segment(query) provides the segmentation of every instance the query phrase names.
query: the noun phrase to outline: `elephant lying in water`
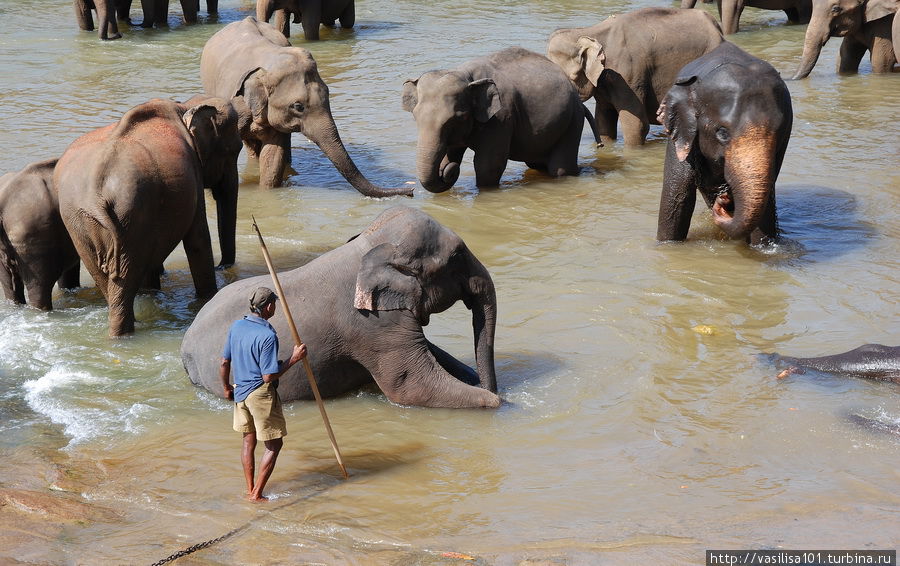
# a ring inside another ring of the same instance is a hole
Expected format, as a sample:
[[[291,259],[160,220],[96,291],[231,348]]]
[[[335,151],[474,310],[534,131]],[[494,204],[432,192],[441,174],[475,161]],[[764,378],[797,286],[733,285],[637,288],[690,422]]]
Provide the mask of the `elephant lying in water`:
[[[494,364],[494,336],[496,321],[496,295],[490,274],[457,235],[420,211],[406,207],[393,207],[379,215],[366,230],[342,246],[323,255],[304,266],[279,275],[285,297],[299,319],[301,336],[308,347],[308,358],[323,397],[337,396],[374,381],[393,403],[434,407],[499,407]],[[247,299],[254,288],[271,283],[268,275],[234,282],[220,290],[200,311],[183,338],[182,360],[192,382],[222,397],[219,372],[222,351],[230,324],[248,311]],[[477,373],[426,339],[422,328],[429,323],[431,314],[445,311],[460,299],[472,311]],[[299,364],[280,378],[279,394],[284,401],[314,398]],[[291,336],[281,308],[270,321],[280,336]],[[290,339],[281,339],[282,355],[290,351]]]
[[[900,384],[900,346],[891,347],[878,344],[867,344],[852,350],[840,354],[818,357],[805,358],[782,356],[774,353],[770,356],[780,367],[787,366],[777,377],[783,378],[793,374],[801,374],[808,370],[812,370],[852,377],[889,381]]]

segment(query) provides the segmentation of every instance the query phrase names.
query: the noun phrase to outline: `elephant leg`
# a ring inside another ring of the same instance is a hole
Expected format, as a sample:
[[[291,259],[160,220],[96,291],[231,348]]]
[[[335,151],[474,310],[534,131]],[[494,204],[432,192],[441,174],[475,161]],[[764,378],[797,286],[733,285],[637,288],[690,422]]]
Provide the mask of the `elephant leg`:
[[[476,187],[489,187],[498,186],[508,161],[511,141],[511,134],[497,127],[486,127],[479,138],[473,146],[474,154],[473,160],[476,177]]]
[[[214,262],[210,235],[206,217],[206,211],[203,202],[203,194],[201,193],[194,220],[183,240],[184,251],[187,257],[197,296],[202,300],[206,300],[213,296],[217,290]]]
[[[259,156],[260,179],[259,184],[263,187],[269,188],[282,186],[284,179],[285,170],[290,158],[290,134],[278,132],[275,143],[265,141],[262,145]]]
[[[155,14],[155,5],[157,0],[141,0],[141,4],[143,17],[140,27],[145,28],[150,28],[153,26]]]
[[[580,104],[574,110],[572,119],[567,130],[550,152],[547,161],[547,174],[558,177],[569,175],[578,175],[580,171],[577,162],[579,147],[584,124],[584,115]]]
[[[218,14],[218,0],[207,0],[207,14],[209,15]],[[198,1],[198,10],[199,8],[199,0]]]
[[[614,144],[617,136],[617,131],[618,113],[614,107],[607,102],[597,99],[595,107],[595,118],[597,133],[600,140],[604,145]]]
[[[94,25],[90,6],[86,0],[74,0],[74,8],[77,21],[80,29],[86,31],[94,31]]]
[[[341,27],[345,29],[349,29],[353,27],[355,23],[355,2],[351,0],[340,15],[339,19]]]
[[[849,35],[844,37],[840,47],[837,62],[837,72],[852,74],[857,73],[860,64],[867,50],[867,46]]]
[[[50,278],[48,282],[39,277],[35,277],[26,284],[29,302],[30,305],[41,310],[46,311],[52,310],[52,290],[55,282]]]
[[[643,145],[649,132],[649,122],[645,112],[641,109],[630,108],[621,110],[618,115],[619,121],[621,123],[623,132],[623,141],[626,146],[636,146]]]
[[[74,289],[80,287],[80,262],[76,262],[74,266],[63,271],[57,282],[58,286],[62,289]]]
[[[16,269],[7,265],[0,268],[0,283],[3,289],[5,298],[12,301],[17,304],[25,304],[25,289],[21,278]]]
[[[97,11],[98,23],[98,30],[100,39],[105,40],[111,40],[121,38],[121,34],[119,33],[115,7],[113,0],[95,0],[95,6]]]
[[[273,26],[286,37],[290,37],[290,14],[284,9],[279,9],[274,11],[274,15]]]
[[[256,159],[258,160],[262,145],[258,140],[244,140],[244,147],[247,153],[248,159]]]
[[[876,35],[873,39],[873,43],[871,49],[871,64],[873,73],[891,73],[899,55],[894,53],[890,31],[885,25],[886,34]]]
[[[314,0],[305,5],[302,16],[302,26],[304,30],[304,36],[306,40],[320,40],[319,30],[322,19],[322,2]]]
[[[696,172],[685,162],[680,162],[676,157],[673,141],[668,141],[664,166],[664,179],[659,208],[657,241],[682,241],[686,239],[696,200]]]
[[[163,265],[158,265],[147,270],[147,271],[144,277],[142,287],[148,289],[156,290],[157,291],[161,290],[161,277],[164,273],[164,269]]]
[[[184,21],[189,24],[198,22],[199,0],[181,0],[181,3]]]
[[[169,0],[156,0],[154,7],[154,16],[153,18],[154,24],[160,27],[168,27],[168,8]]]
[[[124,278],[118,278],[110,279],[106,290],[106,294],[109,311],[108,317],[109,337],[118,337],[134,333],[135,322],[134,303],[139,285],[131,280],[141,281],[143,277],[129,274]]]
[[[461,362],[454,357],[431,342],[427,342],[428,347],[438,364],[454,377],[459,380],[469,385],[478,386],[480,382],[477,372],[467,365]]]

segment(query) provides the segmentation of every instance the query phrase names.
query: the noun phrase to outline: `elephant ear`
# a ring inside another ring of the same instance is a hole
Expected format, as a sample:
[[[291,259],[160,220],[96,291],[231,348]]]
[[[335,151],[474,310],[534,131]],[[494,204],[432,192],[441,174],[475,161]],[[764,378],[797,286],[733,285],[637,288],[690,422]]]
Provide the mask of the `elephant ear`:
[[[865,4],[864,21],[869,22],[897,13],[900,8],[900,0],[868,0]]]
[[[697,79],[696,75],[685,78],[679,78],[667,94],[660,108],[661,122],[665,127],[672,142],[675,146],[676,155],[679,161],[685,161],[692,148],[697,136],[697,116],[693,104],[693,95],[691,86]]]
[[[485,78],[470,82],[467,86],[472,95],[475,119],[480,122],[486,122],[492,118],[501,108],[501,104],[499,92],[493,80],[488,78]]]
[[[218,135],[216,121],[218,110],[215,105],[201,104],[190,108],[183,115],[182,119],[190,134],[193,141],[195,150],[200,160],[201,166],[205,166],[209,159],[214,147],[214,143]]]
[[[418,79],[413,80],[404,81],[402,93],[402,109],[408,112],[412,112],[415,107],[418,103],[417,88]]]
[[[418,316],[418,308],[421,302],[422,292],[421,286],[415,270],[399,257],[397,246],[389,243],[383,243],[369,250],[362,258],[357,278],[354,302],[354,308],[371,311],[409,310]]]
[[[594,38],[587,36],[580,36],[577,41],[578,56],[580,60],[582,70],[592,85],[597,86],[601,75],[605,67],[606,56],[602,44]]]
[[[268,124],[267,118],[268,98],[269,93],[267,85],[268,72],[261,68],[256,68],[246,74],[241,87],[237,94],[243,96],[252,113],[254,123],[261,125]]]

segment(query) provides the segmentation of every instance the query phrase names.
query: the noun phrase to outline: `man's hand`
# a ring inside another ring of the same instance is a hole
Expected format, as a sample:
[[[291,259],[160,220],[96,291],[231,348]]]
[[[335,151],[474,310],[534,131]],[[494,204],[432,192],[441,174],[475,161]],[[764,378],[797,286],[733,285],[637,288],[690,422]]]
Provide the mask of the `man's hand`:
[[[306,357],[307,353],[307,348],[305,344],[296,345],[296,343],[293,347],[292,354],[290,360],[290,364],[293,365],[301,360]]]
[[[230,384],[228,384],[224,386],[224,394],[225,398],[229,400],[233,400],[233,395],[234,387]]]

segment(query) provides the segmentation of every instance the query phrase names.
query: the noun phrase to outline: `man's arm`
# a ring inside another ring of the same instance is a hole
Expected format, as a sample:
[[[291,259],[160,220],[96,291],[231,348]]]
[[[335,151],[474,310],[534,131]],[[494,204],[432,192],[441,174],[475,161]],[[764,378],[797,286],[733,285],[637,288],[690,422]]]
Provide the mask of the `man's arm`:
[[[290,359],[280,365],[280,370],[274,374],[262,374],[262,380],[267,383],[277,380],[292,366],[307,356],[307,349],[305,344],[298,345],[294,345]]]
[[[219,370],[219,375],[222,382],[224,395],[226,399],[233,399],[233,387],[230,382],[231,359],[222,358]]]

